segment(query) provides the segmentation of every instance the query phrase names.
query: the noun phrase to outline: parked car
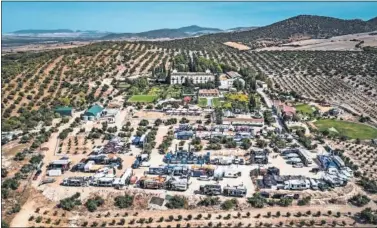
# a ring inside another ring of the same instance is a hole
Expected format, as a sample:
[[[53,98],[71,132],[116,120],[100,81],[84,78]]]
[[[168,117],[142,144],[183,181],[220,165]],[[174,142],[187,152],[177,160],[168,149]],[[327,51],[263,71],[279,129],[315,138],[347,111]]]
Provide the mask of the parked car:
[[[148,162],[142,162],[140,165],[140,167],[149,167],[152,165]]]
[[[205,181],[209,181],[213,179],[207,176],[201,176],[197,178],[199,179],[197,180]]]
[[[320,169],[318,168],[313,168],[308,172],[311,172],[316,173],[320,171]]]
[[[298,164],[293,165],[293,168],[302,168],[305,166],[301,163],[296,163]]]

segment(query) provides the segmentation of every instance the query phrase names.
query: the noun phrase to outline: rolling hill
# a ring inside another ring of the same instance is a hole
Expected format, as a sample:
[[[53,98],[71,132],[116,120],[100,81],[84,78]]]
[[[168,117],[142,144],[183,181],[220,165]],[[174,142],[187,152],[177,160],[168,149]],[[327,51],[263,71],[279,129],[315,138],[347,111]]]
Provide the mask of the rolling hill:
[[[312,38],[330,38],[328,37],[357,33],[368,32],[377,30],[376,18],[366,21],[357,19],[351,20],[346,20],[329,17],[306,15],[299,15],[270,25],[246,31],[225,33],[212,34],[199,37],[180,40],[166,41],[161,43],[162,46],[171,48],[175,48],[181,46],[185,46],[197,50],[205,48],[214,48],[219,47],[219,44],[230,41],[243,43],[250,46],[252,48],[260,47],[263,45],[285,43],[295,39]]]

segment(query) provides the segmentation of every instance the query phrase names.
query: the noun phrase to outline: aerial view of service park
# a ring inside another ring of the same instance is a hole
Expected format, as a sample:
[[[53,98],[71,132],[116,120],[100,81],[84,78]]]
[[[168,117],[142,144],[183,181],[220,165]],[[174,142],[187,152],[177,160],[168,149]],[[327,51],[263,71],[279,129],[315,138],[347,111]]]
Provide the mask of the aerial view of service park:
[[[1,227],[170,227],[374,227],[377,223],[377,2],[61,2],[3,2],[2,7],[1,109]]]

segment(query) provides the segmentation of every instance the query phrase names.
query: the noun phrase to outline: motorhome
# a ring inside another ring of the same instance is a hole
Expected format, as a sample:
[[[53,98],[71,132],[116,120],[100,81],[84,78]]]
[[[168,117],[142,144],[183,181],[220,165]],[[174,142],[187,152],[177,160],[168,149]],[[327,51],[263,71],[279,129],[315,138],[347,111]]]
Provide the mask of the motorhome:
[[[114,177],[110,176],[106,176],[99,178],[95,179],[92,183],[92,185],[96,186],[105,187],[112,187],[114,182]]]
[[[220,185],[209,184],[207,185],[201,185],[199,189],[199,193],[201,194],[208,195],[221,195],[222,193],[222,189]]]
[[[312,186],[310,186],[310,181],[306,179],[292,179],[294,180],[290,180],[284,181],[284,189],[287,190],[303,190],[308,189]]]
[[[333,156],[332,158],[334,162],[337,166],[340,170],[341,169],[345,167],[345,164],[343,160],[338,156]]]
[[[95,163],[95,161],[91,160],[87,162],[84,167],[84,171],[87,172],[91,172],[92,170],[91,169],[92,167]]]
[[[246,196],[247,192],[247,190],[245,186],[241,185],[237,186],[228,186],[224,187],[223,191],[223,195],[227,196],[238,197],[242,197]]]
[[[318,190],[318,185],[317,181],[311,178],[309,179],[310,183],[311,189],[316,190]]]
[[[143,177],[138,181],[138,185],[140,188],[149,189],[159,189],[164,187],[164,184],[166,180],[166,177],[160,176],[156,177]]]
[[[346,171],[352,178],[354,175],[354,173],[352,169],[348,167],[344,167],[342,170]]]
[[[69,178],[64,178],[62,184],[62,185],[67,186],[75,186],[84,187],[88,186],[88,182],[89,178],[87,177],[67,177]]]
[[[171,177],[170,179],[166,181],[165,186],[166,189],[178,191],[186,191],[188,189],[189,183],[187,178],[181,178]]]
[[[133,170],[131,168],[127,168],[120,178],[116,180],[114,180],[114,184],[113,182],[114,187],[120,189],[129,184],[130,182],[130,180],[133,174]]]

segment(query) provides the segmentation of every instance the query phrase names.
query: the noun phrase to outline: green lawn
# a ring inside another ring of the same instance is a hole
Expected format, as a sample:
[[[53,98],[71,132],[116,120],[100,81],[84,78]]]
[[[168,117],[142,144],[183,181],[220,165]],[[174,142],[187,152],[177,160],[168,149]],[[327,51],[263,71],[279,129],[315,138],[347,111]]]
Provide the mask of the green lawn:
[[[198,105],[201,107],[207,107],[207,98],[199,98]]]
[[[156,101],[157,96],[153,95],[134,95],[127,101],[132,102],[141,102],[150,103],[154,101],[155,99]]]
[[[312,107],[313,106],[311,106],[307,104],[297,104],[299,105],[295,105],[296,111],[308,114],[312,114],[314,111]]]
[[[326,119],[325,119],[317,121],[313,124],[321,131],[323,131],[332,127],[333,127],[342,135],[344,135],[352,139],[354,139],[358,138],[362,140],[377,138],[377,129],[363,124],[351,122],[336,120]]]
[[[215,107],[220,107],[221,105],[220,99],[218,98],[213,98],[212,101],[212,105]]]

